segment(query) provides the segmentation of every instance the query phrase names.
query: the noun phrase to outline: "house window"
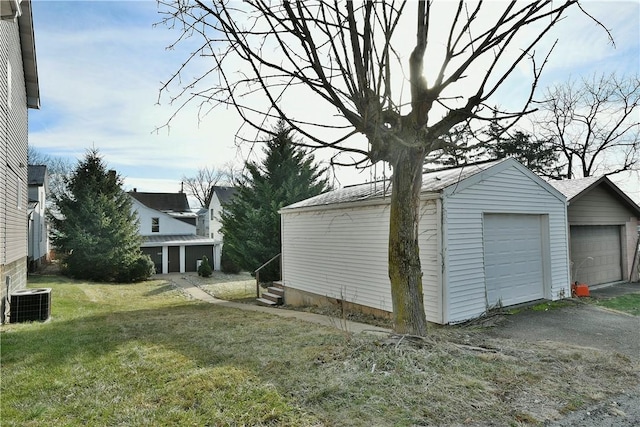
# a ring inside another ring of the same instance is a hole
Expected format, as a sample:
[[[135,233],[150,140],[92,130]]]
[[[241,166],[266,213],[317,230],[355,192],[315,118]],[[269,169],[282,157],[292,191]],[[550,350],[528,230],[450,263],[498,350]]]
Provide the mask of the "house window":
[[[151,219],[151,231],[155,233],[159,232],[159,227],[160,229],[159,222],[159,218],[157,217],[155,217]]]
[[[210,209],[210,218],[213,219],[214,213],[214,209]]]
[[[210,233],[212,240],[214,237],[214,233]]]

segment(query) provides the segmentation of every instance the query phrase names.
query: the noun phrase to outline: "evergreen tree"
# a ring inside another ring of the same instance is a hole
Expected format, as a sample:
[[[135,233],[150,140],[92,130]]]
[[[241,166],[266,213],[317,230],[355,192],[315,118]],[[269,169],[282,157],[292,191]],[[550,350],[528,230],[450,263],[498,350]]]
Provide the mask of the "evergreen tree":
[[[91,149],[66,181],[67,191],[57,194],[54,200],[60,213],[50,218],[53,223],[52,242],[61,258],[64,272],[71,277],[97,281],[113,281],[126,282],[144,280],[153,273],[153,263],[147,255],[143,255],[140,250],[141,238],[138,234],[138,222],[129,196],[123,191],[121,178],[113,171],[108,171],[97,149]]]
[[[224,238],[223,253],[231,263],[246,271],[253,271],[281,251],[280,218],[278,211],[285,206],[319,194],[330,189],[326,175],[326,169],[314,164],[314,157],[294,144],[292,130],[285,125],[283,121],[279,121],[274,130],[274,137],[265,141],[264,158],[261,164],[246,161],[245,166],[246,172],[240,180],[234,197],[221,213],[222,231]],[[266,281],[277,280],[280,276],[280,264],[275,262],[260,272],[260,277]]]
[[[487,147],[487,151],[490,157],[496,159],[500,159],[510,157],[514,158],[532,171],[540,176],[555,178],[559,176],[562,167],[558,165],[558,154],[554,148],[552,140],[544,139],[538,139],[527,133],[517,130],[511,135],[507,133],[497,121],[492,121],[486,133],[491,140]]]

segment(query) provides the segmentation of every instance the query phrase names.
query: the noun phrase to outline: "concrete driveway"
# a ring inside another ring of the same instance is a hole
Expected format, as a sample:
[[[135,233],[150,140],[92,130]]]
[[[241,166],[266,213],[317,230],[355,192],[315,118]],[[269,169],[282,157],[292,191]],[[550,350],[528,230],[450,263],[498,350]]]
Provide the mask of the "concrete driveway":
[[[587,347],[591,347],[607,351],[615,351],[636,360],[640,360],[640,317],[617,312],[585,303],[576,302],[576,304],[542,311],[525,310],[514,315],[507,316],[506,321],[489,332],[490,335],[531,342],[544,341],[554,341]],[[591,296],[595,298],[608,298],[630,293],[640,293],[640,283],[616,285],[591,291]]]

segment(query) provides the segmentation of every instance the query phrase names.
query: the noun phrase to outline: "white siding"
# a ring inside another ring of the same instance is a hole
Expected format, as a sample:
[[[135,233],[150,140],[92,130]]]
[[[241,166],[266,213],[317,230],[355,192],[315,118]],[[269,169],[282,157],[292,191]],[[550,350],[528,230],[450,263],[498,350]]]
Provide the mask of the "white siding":
[[[545,283],[545,298],[556,299],[569,295],[569,282],[566,207],[565,203],[552,188],[516,162],[506,162],[468,179],[465,185],[446,189],[443,204],[443,239],[445,243],[445,276],[446,286],[444,323],[463,321],[478,316],[486,312],[483,248],[483,213],[514,213],[548,215],[548,226],[543,237],[543,243],[548,242],[548,258],[545,262],[547,279],[549,283]]]
[[[222,211],[222,205],[218,196],[215,191],[210,201],[208,216],[209,220],[208,229],[208,233],[207,237],[211,238],[218,242],[222,242],[223,238],[222,234],[220,231],[222,224],[220,219],[220,215]],[[213,212],[213,215],[210,214]]]
[[[179,220],[157,210],[149,208],[132,197],[132,209],[137,213],[139,221],[139,234],[142,236],[165,235],[196,235],[196,226]],[[159,232],[156,233],[152,232],[152,218],[159,218]]]
[[[387,268],[389,220],[388,204],[350,209],[337,209],[283,214],[282,234],[283,278],[284,285],[323,296],[342,299],[359,304],[388,311],[392,310],[391,296]]]
[[[46,204],[46,194],[44,186],[30,185],[28,192],[30,200],[37,200],[38,202],[34,208],[32,215],[31,223],[29,231],[29,239],[28,243],[29,251],[29,257],[33,260],[38,260],[48,255],[47,221],[45,212]]]
[[[324,296],[340,299],[391,312],[392,306],[388,269],[389,203],[381,205],[282,213],[282,245],[283,279],[285,286]],[[420,238],[421,260],[424,274],[423,283],[427,316],[430,321],[440,321],[441,306],[439,272],[437,203],[433,200],[424,202],[421,207]]]
[[[27,96],[24,75],[18,22],[0,20],[0,323],[4,322],[5,304],[5,296],[13,291],[26,287],[27,271],[27,249],[28,227],[27,221],[28,203],[27,157],[28,129]]]
[[[0,127],[0,148],[2,152],[0,173],[1,191],[0,196],[2,213],[0,237],[2,245],[0,252],[0,263],[7,264],[27,256],[27,204],[28,200],[27,175],[27,163],[28,119],[26,89],[24,77],[18,23],[10,21],[0,21],[0,45],[9,47],[0,49]],[[12,71],[9,75],[9,63]]]

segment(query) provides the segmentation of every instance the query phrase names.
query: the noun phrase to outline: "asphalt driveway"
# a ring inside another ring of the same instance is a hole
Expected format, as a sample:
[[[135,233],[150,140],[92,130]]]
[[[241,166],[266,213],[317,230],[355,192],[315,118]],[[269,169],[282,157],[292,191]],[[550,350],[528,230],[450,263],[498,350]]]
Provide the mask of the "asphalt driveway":
[[[503,324],[491,330],[490,335],[529,342],[552,341],[609,351],[615,351],[636,360],[640,360],[640,317],[626,314],[595,306],[591,304],[576,302],[575,305],[554,308],[544,311],[524,310],[514,315],[508,316]],[[591,296],[595,298],[608,298],[630,293],[640,293],[640,283],[616,285],[591,291]]]
[[[488,331],[489,335],[528,342],[548,341],[599,349],[609,352],[615,352],[625,355],[635,362],[640,362],[640,316],[634,316],[609,310],[586,303],[577,300],[576,304],[542,311],[525,310],[514,315],[508,316],[502,324]],[[634,427],[640,425],[640,386],[608,400],[582,410],[573,412],[561,420],[545,423],[545,426],[562,427]],[[640,283],[629,284],[627,283],[590,291],[593,298],[610,298],[631,293],[640,293]]]

